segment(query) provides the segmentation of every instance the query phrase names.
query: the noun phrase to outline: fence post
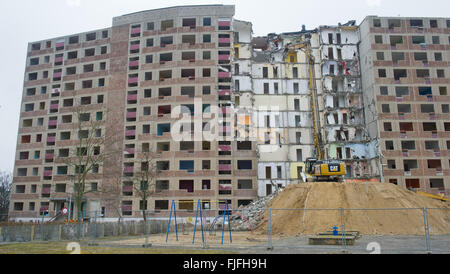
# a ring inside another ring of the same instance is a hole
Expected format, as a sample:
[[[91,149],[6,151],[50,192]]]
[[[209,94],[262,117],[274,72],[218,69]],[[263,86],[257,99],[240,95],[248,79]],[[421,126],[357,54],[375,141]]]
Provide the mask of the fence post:
[[[146,219],[145,224],[145,246],[143,247],[149,247],[149,230],[148,226],[149,222],[148,217],[149,219],[147,212],[145,214],[146,218],[144,219]]]
[[[41,229],[41,241],[44,241],[43,226],[44,220],[44,216],[45,216],[43,213],[40,227]]]
[[[96,227],[97,229],[96,223],[97,225],[97,211],[95,211],[94,214],[95,214],[94,217],[94,234],[93,238],[96,239],[96,234],[97,230]]]
[[[272,219],[271,208],[269,208],[268,210],[267,208],[268,220],[268,250],[273,250],[272,237]]]
[[[342,232],[341,230],[342,236],[342,247],[345,252],[346,246],[346,240],[345,235],[346,237],[345,228],[345,217],[344,208],[342,208],[340,209],[341,213],[341,228]]]
[[[428,213],[427,208],[423,208],[422,211],[423,211],[424,223],[425,236],[426,248],[427,253],[431,253],[430,238],[429,234],[428,217]]]
[[[31,227],[31,232],[30,241],[34,241],[34,235],[35,237],[34,233],[35,231],[35,227],[34,223]],[[1,236],[1,226],[0,228],[0,238]]]

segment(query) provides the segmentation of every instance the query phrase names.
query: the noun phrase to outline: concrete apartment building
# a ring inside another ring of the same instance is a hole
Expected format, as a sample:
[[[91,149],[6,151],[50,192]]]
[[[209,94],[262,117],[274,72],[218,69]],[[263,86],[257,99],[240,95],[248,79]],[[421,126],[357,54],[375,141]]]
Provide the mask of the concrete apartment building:
[[[360,25],[360,53],[363,89],[365,99],[364,104],[367,129],[371,137],[378,141],[382,162],[384,180],[407,188],[416,189],[437,194],[441,193],[450,194],[450,116],[449,109],[450,99],[449,93],[450,22],[449,18],[418,18],[384,17],[368,16]]]
[[[10,211],[12,219],[39,220],[46,212],[51,219],[71,201],[74,183],[71,179],[76,167],[66,164],[74,153],[83,153],[77,146],[87,133],[76,126],[96,122],[95,135],[110,140],[95,147],[94,152],[112,154],[91,170],[86,178],[88,192],[83,201],[83,214],[90,218],[96,210],[106,219],[141,217],[141,208],[151,210],[154,218],[166,218],[174,200],[177,210],[195,211],[199,198],[203,209],[223,211],[225,200],[234,209],[273,192],[276,187],[301,182],[305,158],[317,155],[314,147],[309,68],[304,46],[308,44],[314,61],[312,77],[318,105],[316,111],[326,159],[343,159],[347,166],[347,182],[380,179],[406,187],[449,194],[449,174],[450,122],[448,88],[449,28],[450,20],[437,18],[425,19],[367,17],[358,28],[353,22],[291,33],[269,34],[265,37],[252,37],[252,23],[234,19],[234,6],[220,5],[174,7],[139,12],[113,18],[113,27],[30,43],[28,49]],[[147,167],[144,161],[150,154],[157,172],[153,193],[145,205],[135,189],[136,176]],[[102,193],[102,189],[119,189],[113,193]],[[177,211],[179,217],[188,216]]]
[[[65,165],[64,159],[76,146],[79,134],[72,126],[78,122],[73,109],[81,104],[86,110],[82,117],[104,122],[98,129],[99,136],[116,137],[115,143],[100,145],[97,150],[115,153],[87,176],[87,188],[104,189],[114,184],[118,176],[120,181],[121,213],[128,217],[140,216],[139,210],[144,207],[150,210],[170,210],[171,201],[175,200],[178,209],[195,210],[194,205],[201,198],[203,208],[222,209],[226,200],[234,208],[256,199],[256,145],[252,142],[236,142],[232,134],[232,86],[231,75],[233,47],[233,26],[234,6],[213,5],[176,7],[139,12],[114,18],[111,28],[30,43],[28,50],[15,168],[10,217],[36,219],[46,212],[53,217],[64,207],[68,207],[72,184],[69,175],[74,174],[74,169]],[[134,191],[131,178],[143,167],[140,159],[147,153],[152,153],[158,173],[155,186],[156,192],[145,205]],[[191,139],[175,141],[171,132],[182,115],[187,119],[180,129],[189,137],[208,129],[209,125],[192,123],[191,115],[205,122],[218,121],[217,138],[211,141]],[[106,205],[103,194],[88,193],[82,207],[86,216],[95,211],[101,212],[103,217],[117,217],[116,210]],[[210,113],[214,106],[219,109],[217,113]]]

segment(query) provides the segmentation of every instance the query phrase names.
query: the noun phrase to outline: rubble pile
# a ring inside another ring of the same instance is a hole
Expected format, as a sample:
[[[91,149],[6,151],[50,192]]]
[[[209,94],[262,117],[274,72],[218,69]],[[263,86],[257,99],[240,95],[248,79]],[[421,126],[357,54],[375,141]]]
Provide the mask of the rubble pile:
[[[242,206],[237,209],[230,218],[231,225],[233,230],[240,231],[244,231],[252,229],[255,229],[264,217],[267,208],[270,201],[278,195],[284,189],[280,189],[270,195],[259,199],[253,202],[246,206]]]

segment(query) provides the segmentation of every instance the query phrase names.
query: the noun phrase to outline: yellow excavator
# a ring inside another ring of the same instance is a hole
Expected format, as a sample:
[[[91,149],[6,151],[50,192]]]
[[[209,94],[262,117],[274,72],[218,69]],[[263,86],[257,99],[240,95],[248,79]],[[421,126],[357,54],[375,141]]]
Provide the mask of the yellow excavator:
[[[319,160],[316,158],[307,158],[306,161],[305,168],[307,178],[306,179],[307,182],[313,182],[324,181],[329,182],[334,181],[341,182],[346,173],[345,163],[341,161],[337,160]]]
[[[306,175],[298,174],[308,182],[327,181],[342,181],[346,173],[346,167],[344,162],[339,160],[324,160],[324,155],[322,147],[322,140],[320,130],[320,125],[318,107],[318,101],[316,91],[314,75],[314,66],[315,62],[314,58],[311,54],[311,48],[309,40],[290,47],[291,49],[304,51],[305,53],[308,64],[309,79],[310,97],[311,102],[310,103],[312,110],[313,134],[314,144],[317,158],[311,157],[306,159],[305,170]]]

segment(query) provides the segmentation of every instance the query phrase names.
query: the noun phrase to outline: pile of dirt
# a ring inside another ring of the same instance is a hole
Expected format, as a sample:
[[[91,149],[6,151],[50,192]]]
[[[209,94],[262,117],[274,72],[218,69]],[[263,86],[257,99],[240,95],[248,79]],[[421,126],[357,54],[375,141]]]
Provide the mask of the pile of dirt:
[[[431,234],[450,234],[450,210],[444,210],[449,208],[449,203],[426,197],[421,196],[413,192],[392,184],[375,182],[373,183],[310,183],[290,185],[268,203],[271,210],[271,229],[273,235],[284,235],[288,236],[301,235],[313,235],[320,232],[331,231],[334,226],[338,226],[341,231],[341,220],[342,212],[339,208],[344,208],[345,231],[358,231],[362,234],[369,235],[421,235],[425,234],[424,225],[424,216],[422,208],[435,208],[428,211],[429,230]],[[267,233],[268,225],[268,217],[266,213],[256,229],[256,233]]]

